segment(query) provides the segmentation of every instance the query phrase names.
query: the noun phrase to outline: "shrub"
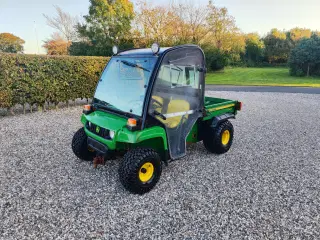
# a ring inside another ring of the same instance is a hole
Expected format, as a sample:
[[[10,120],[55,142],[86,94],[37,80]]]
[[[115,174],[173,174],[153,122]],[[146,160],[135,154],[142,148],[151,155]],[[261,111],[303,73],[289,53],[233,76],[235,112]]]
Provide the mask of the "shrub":
[[[228,58],[227,57],[221,50],[217,49],[207,49],[206,51],[205,49],[206,64],[209,72],[210,71],[217,71],[222,69],[226,66],[228,62]]]
[[[299,44],[292,50],[289,60],[290,74],[294,76],[309,76],[313,75],[316,76],[320,76],[320,36],[314,35],[309,39],[305,39],[301,40]]]
[[[41,106],[48,102],[56,104],[79,98],[88,98],[92,96],[99,76],[109,58],[99,57],[81,57],[59,56],[42,56],[32,55],[10,54],[0,54],[0,108],[9,108],[17,104],[23,104],[27,103],[32,105],[35,104]]]
[[[69,48],[69,54],[72,56],[109,56],[113,55],[112,48],[115,44],[110,45],[106,44],[102,45],[100,45],[95,42],[85,41],[81,41],[83,42],[72,42],[71,46]],[[132,42],[128,41],[129,42],[124,42],[119,45],[117,45],[119,48],[121,50],[133,48],[134,46]]]

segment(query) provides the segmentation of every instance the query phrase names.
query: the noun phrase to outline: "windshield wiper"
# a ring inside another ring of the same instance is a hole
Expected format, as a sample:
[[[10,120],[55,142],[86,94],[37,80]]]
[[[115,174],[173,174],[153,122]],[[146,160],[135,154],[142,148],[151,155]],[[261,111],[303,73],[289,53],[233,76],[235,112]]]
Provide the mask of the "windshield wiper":
[[[121,60],[122,63],[128,66],[129,66],[141,69],[145,71],[149,72],[151,71],[138,65],[134,63],[126,61],[127,60]]]
[[[98,109],[99,109],[99,107],[102,109],[111,111],[116,112],[119,114],[121,113],[122,114],[127,117],[131,117],[132,115],[132,114],[125,112],[117,108],[111,104],[101,100],[97,99],[96,99],[98,102],[93,103],[93,106]]]
[[[109,103],[98,99],[97,100],[96,98],[97,102],[93,104],[97,104],[103,107],[109,107],[117,109],[116,107]]]

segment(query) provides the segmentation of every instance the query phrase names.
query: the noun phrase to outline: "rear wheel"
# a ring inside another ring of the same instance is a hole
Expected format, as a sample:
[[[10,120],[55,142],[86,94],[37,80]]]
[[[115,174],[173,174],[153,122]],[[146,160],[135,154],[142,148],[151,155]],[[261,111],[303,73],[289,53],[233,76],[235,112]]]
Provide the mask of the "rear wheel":
[[[84,130],[84,128],[80,128],[74,135],[72,141],[72,149],[75,155],[82,160],[89,161],[93,160],[94,152],[89,150],[88,147],[87,140],[87,136]]]
[[[161,160],[158,153],[152,149],[137,148],[129,151],[124,156],[119,168],[119,175],[120,181],[125,188],[129,191],[133,193],[139,194],[143,194],[151,190],[156,184],[160,178],[162,170]]]
[[[233,126],[230,121],[225,121],[217,126],[217,127],[208,126],[205,133],[203,141],[205,147],[209,152],[218,154],[222,154],[227,152],[230,148],[232,144],[234,131]]]

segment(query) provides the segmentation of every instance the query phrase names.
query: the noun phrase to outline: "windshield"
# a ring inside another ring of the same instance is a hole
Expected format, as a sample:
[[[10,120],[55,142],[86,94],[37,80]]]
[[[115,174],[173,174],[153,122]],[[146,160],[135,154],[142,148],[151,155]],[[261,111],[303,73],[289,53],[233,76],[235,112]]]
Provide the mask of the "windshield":
[[[145,96],[151,74],[157,58],[153,57],[140,57],[136,58],[124,57],[113,57],[110,61],[102,74],[101,78],[98,83],[94,98],[94,103],[125,112],[134,114],[140,116],[142,115],[142,110]]]

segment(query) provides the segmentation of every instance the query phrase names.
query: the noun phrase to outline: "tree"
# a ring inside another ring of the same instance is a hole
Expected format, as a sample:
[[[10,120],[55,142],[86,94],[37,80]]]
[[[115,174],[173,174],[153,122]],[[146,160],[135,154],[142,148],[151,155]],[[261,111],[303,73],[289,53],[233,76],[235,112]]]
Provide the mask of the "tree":
[[[309,38],[312,36],[312,32],[310,29],[300,28],[297,27],[292,29],[286,33],[287,37],[287,43],[290,49],[290,51],[294,48],[296,47],[300,40],[304,39],[305,38]]]
[[[59,34],[60,33],[54,33],[51,37],[51,39],[46,40],[43,46],[47,51],[47,54],[50,55],[68,55],[68,49],[71,43],[69,40],[69,42],[63,39]]]
[[[177,4],[173,4],[169,7],[153,6],[144,2],[139,2],[136,14],[134,31],[133,31],[135,46],[142,47],[150,46],[153,42],[157,42],[163,46],[167,46],[190,43],[200,44],[207,32],[206,25],[206,16],[207,8],[202,6],[197,6],[191,3]]]
[[[130,42],[129,37],[130,37],[131,23],[134,17],[133,4],[128,0],[90,0],[89,14],[84,17],[85,22],[77,25],[77,29],[81,37],[85,38],[91,42],[97,50],[95,51],[100,53],[96,55],[111,55],[111,46],[115,44],[120,45]]]
[[[293,43],[297,43],[299,41],[304,38],[310,38],[312,35],[312,31],[310,29],[302,28],[297,28],[299,27],[291,29],[288,33],[289,37]]]
[[[207,41],[211,42],[215,47],[221,50],[226,51],[230,51],[231,49],[238,48],[244,51],[245,42],[244,44],[244,39],[239,29],[235,23],[234,17],[230,16],[226,8],[218,8],[211,3],[208,5],[209,13],[207,17],[208,30],[209,34],[207,36]]]
[[[277,29],[272,29],[263,40],[265,45],[265,56],[267,59],[269,63],[286,63],[288,59],[292,47],[289,42],[287,38],[287,34],[283,31],[281,31]]]
[[[289,61],[290,73],[295,76],[308,76],[313,75],[320,76],[320,37],[314,33],[311,38],[307,39],[307,38],[302,39],[296,47],[292,50]]]
[[[26,42],[24,40],[10,33],[0,33],[0,52],[17,53],[22,53],[24,49],[22,45]]]
[[[76,41],[78,37],[78,34],[76,28],[75,29],[77,22],[78,24],[78,20],[77,18],[72,16],[68,13],[63,11],[59,6],[54,5],[54,7],[56,11],[56,16],[53,17],[43,14],[47,21],[47,25],[57,30],[59,34],[62,38],[68,42],[72,41]]]
[[[207,7],[202,5],[195,5],[189,2],[190,3],[178,4],[172,4],[172,10],[177,16],[179,20],[176,22],[177,28],[176,27],[177,34],[180,39],[179,43],[189,43],[200,44],[208,32],[206,21],[209,12]]]
[[[150,46],[153,42],[157,42],[163,46],[168,46],[173,45],[180,40],[178,40],[181,35],[177,34],[178,29],[177,25],[181,24],[181,19],[179,19],[177,15],[175,15],[173,11],[165,7],[158,6],[154,7],[149,6],[145,2],[139,3],[139,11],[136,15],[135,23],[136,25],[134,31],[135,38],[134,42],[136,47],[145,47]]]
[[[221,70],[226,66],[228,62],[228,58],[227,54],[220,50],[216,48],[209,48],[211,47],[205,49],[205,51],[206,65],[209,71],[216,71]]]
[[[210,1],[208,7],[207,23],[208,33],[203,41],[205,46],[205,49],[208,48],[210,49],[215,48],[222,52],[228,56],[229,62],[231,64],[236,63],[240,61],[240,56],[245,50],[245,38],[235,23],[234,17],[230,16],[226,8],[221,8],[214,6]]]
[[[312,35],[315,35],[320,36],[320,31],[314,31],[313,30]]]
[[[99,53],[97,48],[89,41],[81,41],[77,42],[72,42],[71,46],[69,48],[69,54],[73,56],[97,56],[101,55],[101,52]]]
[[[249,65],[255,65],[260,62],[261,62],[263,58],[264,46],[265,48],[264,43],[260,38],[260,36],[256,33],[250,33],[245,36],[246,38],[246,45],[244,59]]]

